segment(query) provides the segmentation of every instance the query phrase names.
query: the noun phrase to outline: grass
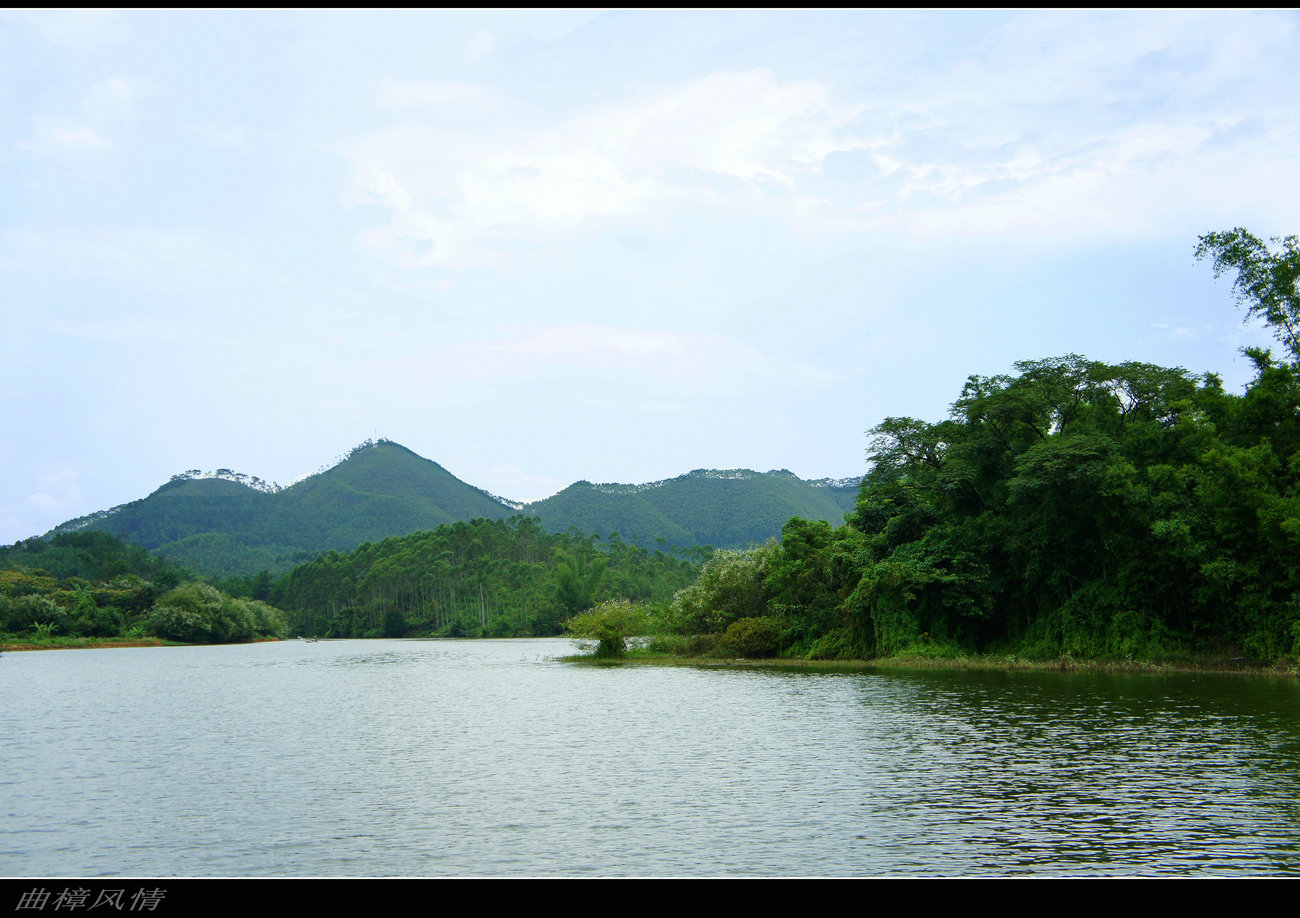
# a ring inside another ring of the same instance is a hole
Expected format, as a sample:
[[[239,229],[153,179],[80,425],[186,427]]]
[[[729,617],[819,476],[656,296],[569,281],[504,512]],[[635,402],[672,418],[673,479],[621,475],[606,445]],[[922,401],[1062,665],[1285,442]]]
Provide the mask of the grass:
[[[0,652],[10,652],[65,649],[82,649],[179,646],[212,646],[210,645],[198,645],[150,637],[129,638],[125,637],[98,637],[52,636],[40,638],[17,638],[12,635],[0,636]],[[280,640],[277,638],[259,638],[249,643]]]
[[[0,640],[0,652],[10,652],[36,650],[165,646],[175,642],[166,642],[160,639],[151,637],[133,638],[116,637],[106,638],[97,637],[53,636],[38,638],[19,638],[9,635]]]
[[[1052,660],[1031,659],[1010,655],[967,655],[936,657],[910,655],[859,660],[813,660],[800,658],[749,659],[710,657],[658,652],[640,648],[630,650],[626,657],[598,659],[587,653],[560,658],[566,662],[605,665],[656,665],[716,668],[757,668],[793,671],[849,673],[888,670],[950,670],[1096,672],[1135,673],[1204,672],[1279,676],[1295,678],[1300,675],[1300,666],[1294,661],[1265,665],[1220,657],[1186,657],[1175,660],[1080,660],[1066,657]]]

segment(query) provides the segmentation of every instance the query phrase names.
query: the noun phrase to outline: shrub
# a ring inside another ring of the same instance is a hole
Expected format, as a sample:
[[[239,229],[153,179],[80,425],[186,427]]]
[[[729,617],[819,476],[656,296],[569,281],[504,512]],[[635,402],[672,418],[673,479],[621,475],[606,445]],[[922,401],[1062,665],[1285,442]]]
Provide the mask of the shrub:
[[[679,633],[722,633],[734,620],[763,615],[767,610],[768,593],[766,579],[774,547],[769,545],[743,552],[718,550],[701,569],[697,582],[677,592],[665,617],[666,626]]]
[[[565,624],[566,630],[578,641],[597,641],[595,656],[599,658],[616,658],[625,656],[627,651],[626,641],[628,637],[645,632],[650,619],[644,606],[622,599],[605,601],[591,610],[570,618]]]
[[[779,648],[780,631],[776,620],[763,616],[746,618],[733,622],[727,629],[721,640],[722,647],[733,655],[750,659],[775,657]]]

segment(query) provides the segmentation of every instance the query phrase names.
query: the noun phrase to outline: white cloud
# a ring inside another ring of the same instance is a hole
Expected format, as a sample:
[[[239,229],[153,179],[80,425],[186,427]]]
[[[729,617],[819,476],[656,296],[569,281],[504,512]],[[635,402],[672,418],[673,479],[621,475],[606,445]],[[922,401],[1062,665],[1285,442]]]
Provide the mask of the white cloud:
[[[602,326],[582,325],[542,329],[527,338],[500,345],[500,350],[543,358],[630,360],[680,359],[688,354],[693,343],[696,347],[707,343],[701,340],[689,340],[681,335],[662,332],[642,331]]]
[[[122,13],[113,11],[80,9],[76,10],[51,10],[13,11],[0,14],[3,18],[25,20],[45,39],[55,44],[75,50],[90,50],[121,42],[129,38],[130,30],[122,20]]]
[[[27,502],[43,514],[63,514],[71,512],[80,506],[82,499],[77,472],[71,467],[65,465],[53,471],[38,475],[37,482],[38,490],[27,497]]]
[[[779,380],[793,388],[816,391],[836,381],[836,376],[829,371],[717,335],[688,334],[590,324],[575,324],[527,330],[504,330],[490,340],[463,342],[422,358],[443,377],[460,380],[550,379],[591,380],[598,386],[607,386],[611,380],[630,379],[639,393],[660,392],[669,404],[677,405],[679,396],[695,397],[701,392],[742,392],[748,387]]]
[[[467,61],[473,62],[481,60],[490,55],[496,46],[496,40],[492,34],[485,30],[479,30],[472,35],[466,47],[465,57]]]
[[[1161,14],[1032,14],[1016,16],[946,65],[921,72],[915,84],[890,86],[869,118],[882,142],[873,159],[883,175],[892,177],[894,193],[858,203],[856,210],[871,215],[869,225],[924,237],[1008,233],[1041,241],[1066,241],[1083,235],[1119,238],[1178,223],[1189,214],[1220,209],[1224,184],[1236,185],[1239,176],[1267,168],[1279,156],[1300,156],[1300,140],[1290,114],[1281,115],[1276,85],[1258,83],[1259,63],[1273,53],[1285,69],[1295,21],[1270,15]],[[1279,210],[1297,203],[1296,192],[1285,192]],[[1241,50],[1252,47],[1255,59],[1246,63]]]
[[[479,111],[501,105],[505,100],[501,94],[489,88],[463,82],[454,81],[385,79],[376,83],[374,89],[375,100],[380,107],[389,111],[406,113],[410,112],[431,111],[442,116],[450,108],[466,107]]]
[[[219,148],[232,149],[242,153],[248,153],[254,151],[255,147],[252,141],[252,132],[250,128],[243,126],[222,126],[213,122],[199,123],[190,122],[186,125],[187,129],[197,134],[211,146]]]
[[[107,150],[113,145],[103,134],[87,125],[75,123],[65,119],[43,117],[38,119],[35,127],[36,147],[41,149],[70,151],[85,150]]]
[[[352,168],[344,204],[379,203],[385,212],[365,215],[362,243],[403,269],[495,266],[501,243],[555,243],[594,228],[663,225],[686,213],[740,214],[812,232],[868,233],[917,238],[1006,234],[1042,245],[1181,227],[1188,214],[1218,213],[1231,202],[1239,176],[1286,171],[1300,150],[1293,116],[1278,107],[1277,89],[1243,82],[1242,49],[1253,46],[1284,57],[1295,23],[1287,17],[1150,13],[1084,15],[1047,13],[1010,16],[946,60],[884,67],[873,82],[786,79],[767,69],[721,71],[597,106],[573,109],[552,117],[464,83],[388,84],[376,92],[380,104],[410,119],[356,139],[343,151]],[[1292,183],[1270,205],[1281,215],[1300,200]],[[842,174],[827,172],[832,153],[853,164]],[[480,99],[486,105],[478,121],[466,120]]]
[[[437,461],[458,478],[484,488],[484,482],[491,482],[492,489],[500,489],[497,496],[516,501],[529,502],[538,500],[553,495],[573,482],[550,476],[539,475],[516,464],[508,463],[504,464],[488,462],[477,449],[472,447],[449,453],[446,457],[438,457]]]
[[[149,92],[149,84],[142,79],[124,76],[117,76],[95,83],[84,96],[75,114],[40,113],[34,119],[32,139],[20,144],[20,148],[36,152],[57,153],[73,153],[87,151],[104,151],[117,147],[123,134],[134,125],[141,99]]]
[[[483,261],[482,245],[493,239],[549,239],[603,220],[644,216],[675,202],[710,199],[750,184],[789,190],[800,176],[816,173],[828,152],[858,149],[863,142],[841,134],[858,110],[835,103],[825,88],[811,81],[779,83],[769,70],[715,73],[652,95],[573,113],[550,127],[501,127],[495,122],[476,131],[439,129],[437,105],[461,105],[476,93],[462,84],[385,84],[377,92],[381,105],[389,108],[422,106],[427,123],[398,125],[352,141],[343,151],[352,164],[352,177],[341,198],[346,206],[380,202],[390,210],[384,231],[367,233],[364,239],[405,266],[465,267]],[[421,244],[423,255],[414,258],[402,239]]]
[[[45,226],[0,231],[0,269],[18,275],[46,275],[64,277],[84,277],[123,283],[142,289],[161,290],[171,294],[184,288],[201,295],[215,289],[229,290],[232,285],[254,282],[263,287],[282,284],[283,278],[271,274],[264,268],[234,253],[213,234],[180,227],[138,227],[109,225],[88,227]]]

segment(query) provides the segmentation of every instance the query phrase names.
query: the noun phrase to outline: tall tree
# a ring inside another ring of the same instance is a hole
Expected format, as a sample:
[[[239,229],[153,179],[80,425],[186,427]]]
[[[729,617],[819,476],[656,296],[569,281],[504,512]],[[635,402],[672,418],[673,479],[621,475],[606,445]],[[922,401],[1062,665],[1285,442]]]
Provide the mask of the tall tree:
[[[1276,335],[1295,358],[1300,359],[1300,238],[1292,234],[1284,238],[1274,237],[1270,240],[1280,247],[1280,251],[1272,251],[1259,239],[1239,226],[1229,231],[1209,233],[1200,237],[1195,253],[1198,260],[1212,258],[1216,278],[1233,270],[1238,274],[1234,283],[1238,304],[1246,307],[1247,318],[1254,316],[1262,319],[1273,328]]]

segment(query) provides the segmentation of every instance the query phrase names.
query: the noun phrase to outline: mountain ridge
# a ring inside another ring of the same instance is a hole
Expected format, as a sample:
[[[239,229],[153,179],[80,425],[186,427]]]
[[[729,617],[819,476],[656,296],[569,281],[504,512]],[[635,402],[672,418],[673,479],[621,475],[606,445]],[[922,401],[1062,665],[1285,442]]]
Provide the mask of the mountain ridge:
[[[784,469],[763,473],[748,469],[696,469],[675,478],[638,484],[576,482],[547,498],[529,502],[509,501],[460,480],[437,463],[391,440],[366,440],[334,463],[285,487],[225,468],[210,473],[192,469],[173,477],[143,498],[67,521],[47,532],[46,537],[90,527],[121,535],[198,572],[224,576],[247,575],[262,569],[281,571],[332,550],[349,551],[361,544],[477,518],[535,517],[550,531],[616,532],[633,541],[679,546],[743,547],[775,536],[792,515],[839,522],[852,506],[860,479],[822,479],[808,483]]]

